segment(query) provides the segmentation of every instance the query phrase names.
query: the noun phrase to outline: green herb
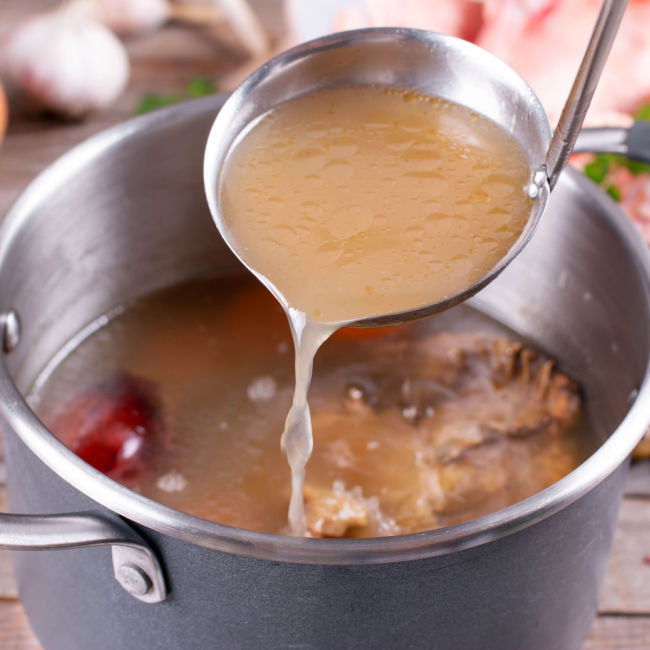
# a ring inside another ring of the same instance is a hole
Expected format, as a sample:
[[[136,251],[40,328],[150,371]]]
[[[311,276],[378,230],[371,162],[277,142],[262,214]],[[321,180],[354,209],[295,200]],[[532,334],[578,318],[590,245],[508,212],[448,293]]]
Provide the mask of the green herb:
[[[597,154],[592,162],[586,165],[584,171],[587,176],[596,183],[601,184],[605,179],[610,170],[616,167],[623,167],[629,170],[635,176],[641,174],[650,173],[650,165],[639,161],[631,160],[620,154],[614,154],[606,153],[604,154]]]
[[[182,93],[178,93],[166,95],[151,93],[144,94],[136,109],[135,113],[139,115],[155,110],[159,108],[177,103],[187,99],[205,96],[214,93],[217,89],[215,83],[210,79],[199,77],[195,77],[187,83]]]
[[[607,194],[613,199],[618,202],[620,202],[621,198],[621,192],[619,188],[613,185],[609,185],[606,190]]]
[[[650,121],[650,103],[642,106],[635,112],[634,117],[637,120],[641,120]]]
[[[142,114],[182,101],[183,97],[179,95],[160,95],[151,93],[147,93],[141,98],[140,102],[135,111],[138,115]]]
[[[186,93],[192,97],[199,97],[215,93],[217,89],[213,80],[201,77],[196,77],[189,81],[186,87]]]
[[[616,167],[624,167],[634,175],[645,174],[650,174],[650,165],[639,161],[630,160],[623,156],[618,154],[613,154],[605,153],[603,154],[597,154],[592,161],[585,166],[584,171],[585,175],[597,184],[602,185],[609,195],[617,201],[621,200],[621,193],[620,189],[612,185],[604,185],[609,172]],[[634,120],[643,120],[650,121],[650,103],[639,108],[634,115]]]
[[[650,165],[639,161],[629,160],[625,158],[621,157],[623,161],[622,163],[633,175],[637,175],[646,173],[650,173]]]
[[[603,183],[610,169],[610,159],[609,154],[600,154],[595,156],[594,160],[586,165],[585,164],[584,171],[585,175],[597,184]]]

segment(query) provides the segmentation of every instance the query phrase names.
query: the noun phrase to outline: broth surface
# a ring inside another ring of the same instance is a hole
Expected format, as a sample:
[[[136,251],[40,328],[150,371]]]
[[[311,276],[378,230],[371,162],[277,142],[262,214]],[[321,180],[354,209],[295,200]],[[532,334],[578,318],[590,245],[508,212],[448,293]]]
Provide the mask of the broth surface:
[[[529,163],[519,145],[498,125],[462,106],[421,94],[378,87],[364,86],[322,90],[293,99],[271,110],[250,128],[228,154],[220,184],[220,208],[229,239],[249,266],[271,281],[292,307],[304,313],[308,321],[339,322],[398,312],[437,302],[475,284],[505,255],[520,235],[532,208],[526,189],[530,179]]]
[[[599,442],[584,418],[576,385],[556,369],[547,358],[514,341],[512,333],[464,305],[433,318],[406,326],[376,330],[342,329],[326,342],[319,353],[310,395],[315,446],[307,467],[305,490],[307,533],[314,536],[377,536],[426,530],[478,517],[530,496],[567,474],[593,451]],[[266,290],[250,278],[197,281],[171,288],[140,300],[93,333],[38,380],[30,400],[42,420],[74,449],[83,422],[98,416],[98,405],[116,399],[116,382],[129,392],[144,386],[153,406],[143,414],[155,423],[141,447],[122,461],[126,470],[111,474],[133,489],[167,505],[218,522],[259,531],[288,534],[287,510],[291,489],[289,472],[277,438],[292,400],[294,374],[291,336],[283,309]]]

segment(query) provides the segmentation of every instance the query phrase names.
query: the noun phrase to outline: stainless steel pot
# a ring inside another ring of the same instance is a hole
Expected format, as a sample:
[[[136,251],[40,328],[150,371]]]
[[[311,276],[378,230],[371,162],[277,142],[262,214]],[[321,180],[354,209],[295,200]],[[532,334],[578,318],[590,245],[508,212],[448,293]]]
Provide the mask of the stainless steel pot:
[[[32,183],[7,216],[0,231],[0,322],[4,354],[0,369],[0,407],[2,411],[11,509],[23,515],[0,515],[0,547],[49,550],[15,552],[15,566],[21,597],[35,632],[47,650],[316,648],[577,649],[582,644],[594,615],[612,539],[629,453],[648,425],[648,365],[650,354],[650,262],[643,242],[613,202],[580,174],[570,170],[563,174],[532,244],[473,302],[555,356],[584,383],[587,400],[602,429],[612,433],[586,462],[555,485],[516,505],[465,524],[407,536],[362,540],[317,540],[290,538],[231,528],[183,514],[132,492],[92,469],[59,443],[38,420],[23,399],[42,367],[100,315],[140,295],[192,276],[244,272],[215,231],[202,193],[202,147],[223,97],[212,97],[163,110],[113,128],[72,150]],[[624,149],[625,132],[609,131],[595,135]]]

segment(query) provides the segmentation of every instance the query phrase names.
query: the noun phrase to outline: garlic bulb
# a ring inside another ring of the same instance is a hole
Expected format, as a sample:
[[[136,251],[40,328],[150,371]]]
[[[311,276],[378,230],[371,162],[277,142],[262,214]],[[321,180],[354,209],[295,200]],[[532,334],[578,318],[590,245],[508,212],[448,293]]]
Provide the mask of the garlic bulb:
[[[170,7],[167,0],[94,0],[98,19],[116,33],[122,35],[136,35],[154,31],[163,25],[170,17]]]
[[[121,42],[104,26],[93,19],[84,3],[72,3],[54,11],[37,15],[20,24],[11,32],[2,52],[3,71],[8,81],[16,86],[28,102],[37,108],[46,109],[68,118],[79,118],[91,112],[107,107],[121,94],[128,80],[129,72],[128,56]]]

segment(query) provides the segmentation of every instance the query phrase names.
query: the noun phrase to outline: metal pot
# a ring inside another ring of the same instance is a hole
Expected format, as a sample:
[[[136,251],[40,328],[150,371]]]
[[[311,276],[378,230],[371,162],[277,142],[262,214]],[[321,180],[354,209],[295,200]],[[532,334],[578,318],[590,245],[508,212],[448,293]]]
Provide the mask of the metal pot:
[[[215,232],[202,189],[202,150],[222,97],[212,97],[166,109],[110,129],[71,151],[35,180],[8,214],[0,232],[0,321],[4,351],[0,368],[0,396],[7,460],[10,504],[13,512],[30,514],[0,516],[0,546],[23,550],[14,553],[20,594],[33,628],[47,650],[312,648],[577,649],[582,645],[595,612],[621,499],[628,455],[648,424],[650,333],[650,265],[644,244],[614,202],[578,173],[568,169],[562,176],[533,241],[501,276],[473,299],[475,304],[561,360],[566,369],[582,380],[591,412],[609,436],[590,458],[561,481],[523,502],[479,519],[440,530],[390,538],[358,540],[297,539],[237,529],[193,517],[140,496],[92,469],[57,441],[39,421],[23,399],[42,367],[98,317],[137,296],[196,275],[245,272]],[[624,131],[591,134],[609,147],[624,147]]]

